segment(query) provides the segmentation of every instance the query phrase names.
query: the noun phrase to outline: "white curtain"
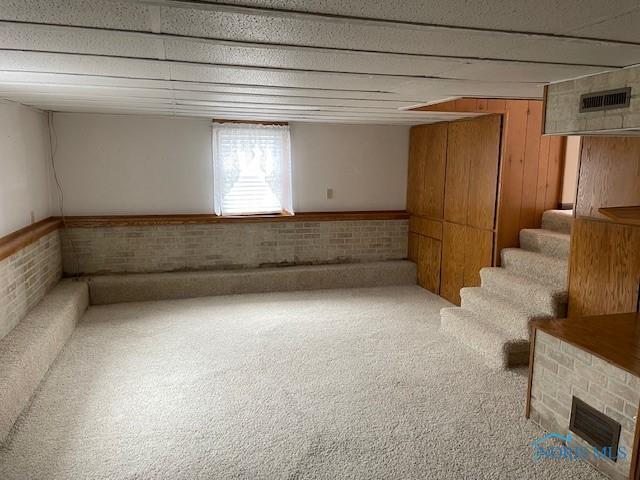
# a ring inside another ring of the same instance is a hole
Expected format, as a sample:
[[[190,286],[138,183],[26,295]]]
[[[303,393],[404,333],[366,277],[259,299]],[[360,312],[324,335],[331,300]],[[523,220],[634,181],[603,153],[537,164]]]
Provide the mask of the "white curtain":
[[[214,211],[218,215],[241,215],[292,212],[290,135],[288,126],[249,124],[217,124],[213,124],[213,136]]]

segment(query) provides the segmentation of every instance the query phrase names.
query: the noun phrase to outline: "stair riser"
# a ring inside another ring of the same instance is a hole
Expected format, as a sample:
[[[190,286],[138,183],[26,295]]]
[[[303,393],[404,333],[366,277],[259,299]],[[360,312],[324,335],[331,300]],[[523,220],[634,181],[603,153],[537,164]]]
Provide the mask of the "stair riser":
[[[519,257],[504,250],[501,252],[502,266],[511,272],[527,276],[543,283],[560,287],[566,288],[567,282],[567,265],[552,264],[542,261],[530,261],[530,259]]]
[[[569,255],[570,247],[570,239],[565,239],[554,237],[544,237],[531,232],[531,231],[522,230],[520,233],[520,247],[526,250],[536,252],[555,257],[567,259]]]
[[[566,312],[566,296],[553,296],[546,293],[524,288],[518,284],[503,282],[485,271],[481,270],[480,274],[481,278],[481,286],[491,292],[511,299],[515,302],[529,307],[531,311],[539,312],[542,316],[559,317],[563,317]]]
[[[554,214],[553,212],[544,212],[542,219],[542,229],[552,230],[563,233],[570,233],[572,224],[572,216]]]
[[[456,338],[468,348],[478,353],[481,357],[485,364],[491,368],[499,369],[503,369],[528,363],[528,345],[525,341],[514,344],[504,344],[502,339],[496,337],[490,333],[479,329],[476,325],[471,325],[462,318],[457,317],[455,313],[456,309],[443,309],[441,312],[442,332]]]
[[[494,325],[509,325],[509,330],[522,337],[528,337],[528,326],[529,318],[525,313],[515,312],[496,311],[496,306],[489,303],[482,298],[478,297],[463,289],[461,291],[461,307],[473,312],[485,319],[490,323]]]

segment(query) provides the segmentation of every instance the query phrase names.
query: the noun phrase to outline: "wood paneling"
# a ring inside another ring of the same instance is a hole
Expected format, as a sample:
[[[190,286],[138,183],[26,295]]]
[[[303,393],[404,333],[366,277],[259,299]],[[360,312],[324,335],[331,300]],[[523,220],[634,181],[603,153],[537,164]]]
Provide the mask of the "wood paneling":
[[[51,232],[62,227],[62,223],[60,219],[56,217],[50,217],[45,219],[0,238],[0,260],[5,259]]]
[[[271,215],[225,216],[220,216],[209,214],[144,215],[70,216],[65,216],[64,221],[64,227],[89,228],[123,226],[181,225],[194,224],[244,223],[285,222],[326,221],[386,220],[394,220],[409,219],[409,213],[402,210],[389,210],[387,211],[314,212],[301,212],[294,215],[277,214]]]
[[[604,207],[615,207],[635,205],[640,204],[640,138],[622,137],[583,137],[582,144],[577,196],[576,201],[576,215],[597,218],[606,218],[597,209]]]
[[[424,217],[411,216],[409,224],[409,231],[425,236],[440,240],[442,239],[442,220],[436,220]]]
[[[442,261],[440,295],[454,304],[460,305],[460,289],[464,287],[480,286],[480,278],[479,273],[480,269],[492,265],[493,237],[493,232],[472,227],[448,222],[443,222]]]
[[[438,294],[440,289],[441,253],[441,242],[431,238],[417,235],[418,248],[417,275],[418,284],[422,287],[434,293]]]
[[[447,135],[448,129],[447,124],[436,124],[412,127],[411,136],[408,178],[407,203],[407,208],[411,214],[443,219],[444,187],[445,170],[447,154]]]
[[[617,223],[640,226],[640,206],[629,206],[625,207],[621,207],[599,208],[599,213],[612,220]]]
[[[447,111],[504,114],[503,128],[501,169],[499,183],[496,253],[507,247],[519,246],[519,231],[524,228],[540,228],[543,210],[556,208],[560,201],[564,160],[564,137],[542,137],[543,103],[537,100],[471,99],[464,98],[414,109],[428,111]]]
[[[443,222],[442,260],[441,275],[440,295],[444,298],[457,305],[460,305],[460,296],[459,291],[464,285],[465,261],[465,248],[466,244],[465,237],[466,226],[447,222]]]
[[[522,188],[524,180],[524,162],[526,147],[528,101],[522,100],[510,100],[507,104],[506,122],[503,140],[503,156],[501,164],[501,172],[497,230],[497,243],[496,248],[497,252],[508,246],[518,246],[518,239],[520,228],[520,213],[522,206]]]
[[[570,265],[569,304],[569,315],[573,317],[578,316],[620,313],[636,311],[638,304],[640,277],[640,227],[616,224],[605,221],[577,218],[573,226]]]
[[[492,265],[493,255],[493,245],[494,235],[492,231],[478,229],[467,225],[465,233],[465,248],[464,275],[463,286],[468,287],[473,287],[480,286],[480,269],[484,267],[488,267]]]
[[[444,212],[444,219],[449,222],[463,224],[467,223],[470,160],[474,152],[474,146],[468,137],[470,129],[469,123],[462,122],[452,122],[449,126],[446,171]]]
[[[467,217],[466,224],[483,229],[493,229],[494,225],[496,204],[502,121],[501,115],[490,115],[462,123],[467,127],[467,142],[469,146],[470,157],[469,162],[469,176],[467,210]]]
[[[539,172],[540,154],[541,143],[540,130],[542,111],[542,105],[538,102],[529,102],[529,115],[527,120],[523,170],[519,227],[523,229],[522,225],[534,225],[542,220],[537,218],[537,204]],[[547,166],[548,162],[543,158],[542,160],[545,165],[544,171],[546,179]],[[546,181],[545,184],[543,195],[546,195]],[[535,179],[535,181],[525,181],[525,179]]]

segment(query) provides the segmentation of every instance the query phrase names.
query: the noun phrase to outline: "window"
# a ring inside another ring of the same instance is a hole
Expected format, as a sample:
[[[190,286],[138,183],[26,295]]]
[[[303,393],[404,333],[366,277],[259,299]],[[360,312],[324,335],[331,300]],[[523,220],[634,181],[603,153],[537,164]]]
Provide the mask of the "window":
[[[214,124],[213,129],[214,212],[219,215],[239,215],[281,213],[293,213],[292,207],[290,155],[290,138],[288,126],[257,125],[249,124]]]

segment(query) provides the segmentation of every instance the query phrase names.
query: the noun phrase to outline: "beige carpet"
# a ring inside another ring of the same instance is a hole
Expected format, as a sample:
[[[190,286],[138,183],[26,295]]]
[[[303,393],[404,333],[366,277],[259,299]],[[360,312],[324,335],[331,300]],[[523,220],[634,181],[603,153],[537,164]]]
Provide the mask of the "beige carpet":
[[[363,289],[261,294],[91,307],[47,377],[28,411],[21,417],[0,453],[0,479],[17,479],[413,479],[598,479],[603,477],[585,463],[533,461],[528,443],[542,432],[524,418],[525,372],[494,372],[479,364],[475,355],[439,333],[439,310],[447,303],[415,286]]]

